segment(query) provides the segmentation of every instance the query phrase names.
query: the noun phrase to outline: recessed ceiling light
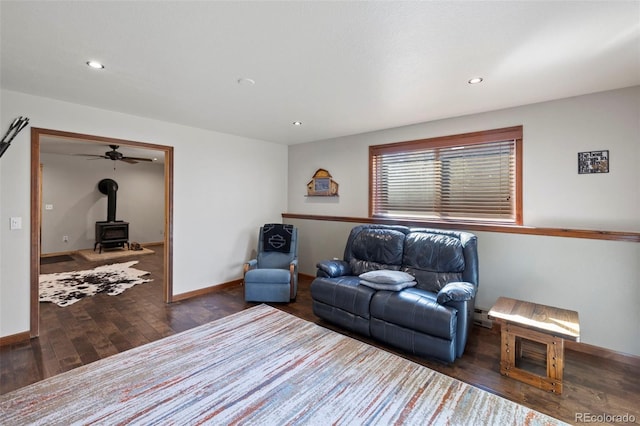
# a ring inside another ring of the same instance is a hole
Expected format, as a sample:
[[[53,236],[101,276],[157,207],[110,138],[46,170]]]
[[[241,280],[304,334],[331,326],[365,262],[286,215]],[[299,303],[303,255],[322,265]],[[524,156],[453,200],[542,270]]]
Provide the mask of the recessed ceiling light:
[[[239,78],[236,82],[240,85],[251,86],[255,84],[255,80],[248,78]]]
[[[300,121],[294,121],[292,124],[295,126],[301,126],[302,124],[302,122]]]
[[[483,80],[483,78],[481,77],[475,77],[468,80],[469,85],[470,84],[477,84],[482,82]]]
[[[99,62],[95,61],[87,61],[86,64],[90,67],[96,69],[103,69],[104,67],[104,65]]]

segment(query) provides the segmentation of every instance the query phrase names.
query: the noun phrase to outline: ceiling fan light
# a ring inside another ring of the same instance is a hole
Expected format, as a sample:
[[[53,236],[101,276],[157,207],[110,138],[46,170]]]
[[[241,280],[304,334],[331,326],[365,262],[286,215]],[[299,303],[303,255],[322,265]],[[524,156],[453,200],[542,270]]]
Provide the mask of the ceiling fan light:
[[[483,78],[481,77],[475,77],[468,80],[468,84],[478,84],[482,82],[483,80]]]
[[[255,80],[254,80],[250,78],[239,78],[236,82],[240,85],[247,86],[251,86],[255,85]]]
[[[100,62],[91,60],[86,62],[87,66],[88,66],[94,69],[104,69],[104,65],[101,63]]]

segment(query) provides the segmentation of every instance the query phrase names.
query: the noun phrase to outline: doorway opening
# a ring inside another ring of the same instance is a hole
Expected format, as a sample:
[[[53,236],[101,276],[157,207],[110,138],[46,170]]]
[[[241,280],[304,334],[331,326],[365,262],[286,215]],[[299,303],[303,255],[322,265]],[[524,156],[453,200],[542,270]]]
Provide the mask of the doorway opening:
[[[41,212],[42,198],[41,143],[48,138],[52,138],[98,145],[115,145],[137,149],[145,149],[163,152],[164,158],[164,223],[163,242],[164,246],[163,265],[163,296],[165,303],[171,303],[173,298],[172,273],[173,246],[173,147],[163,145],[91,135],[38,128],[31,128],[31,198],[30,221],[31,226],[30,271],[30,337],[38,337],[40,328],[39,323],[40,318],[39,291],[40,261],[42,238],[42,216]]]

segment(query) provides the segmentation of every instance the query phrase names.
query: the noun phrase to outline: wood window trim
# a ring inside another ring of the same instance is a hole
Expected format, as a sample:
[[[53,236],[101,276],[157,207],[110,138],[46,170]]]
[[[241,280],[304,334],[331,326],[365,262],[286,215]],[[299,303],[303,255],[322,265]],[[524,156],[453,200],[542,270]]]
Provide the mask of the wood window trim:
[[[602,240],[629,242],[640,243],[640,232],[610,231],[539,227],[516,225],[502,225],[456,222],[447,222],[374,218],[318,215],[290,213],[282,213],[282,219],[292,219],[354,223],[361,224],[378,224],[401,225],[417,227],[428,227],[457,230],[531,235]]]
[[[497,129],[423,139],[369,146],[368,217],[380,221],[393,220],[405,220],[401,218],[388,219],[374,216],[374,172],[373,159],[374,155],[387,154],[417,150],[430,149],[464,145],[474,145],[505,140],[515,140],[515,205],[514,224],[496,225],[489,221],[470,221],[470,223],[486,226],[522,226],[524,222],[523,213],[523,175],[522,170],[523,164],[522,153],[523,125],[515,126]],[[445,221],[436,221],[436,223],[451,224],[464,224],[468,222],[457,220]],[[407,221],[416,221],[416,218],[406,218]]]

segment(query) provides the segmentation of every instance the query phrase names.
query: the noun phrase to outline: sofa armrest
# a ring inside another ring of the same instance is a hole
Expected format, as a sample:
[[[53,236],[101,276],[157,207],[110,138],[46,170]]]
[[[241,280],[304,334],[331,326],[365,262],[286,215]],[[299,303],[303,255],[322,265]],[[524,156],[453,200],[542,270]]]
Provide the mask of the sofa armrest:
[[[476,294],[476,286],[467,282],[450,282],[443,287],[437,294],[437,302],[440,304],[444,304],[451,301],[461,302],[462,301],[468,301],[474,298]]]
[[[340,260],[324,260],[317,263],[317,269],[318,267],[317,276],[320,277],[326,277],[330,278],[342,276],[351,274],[351,269],[348,263],[344,261]]]

